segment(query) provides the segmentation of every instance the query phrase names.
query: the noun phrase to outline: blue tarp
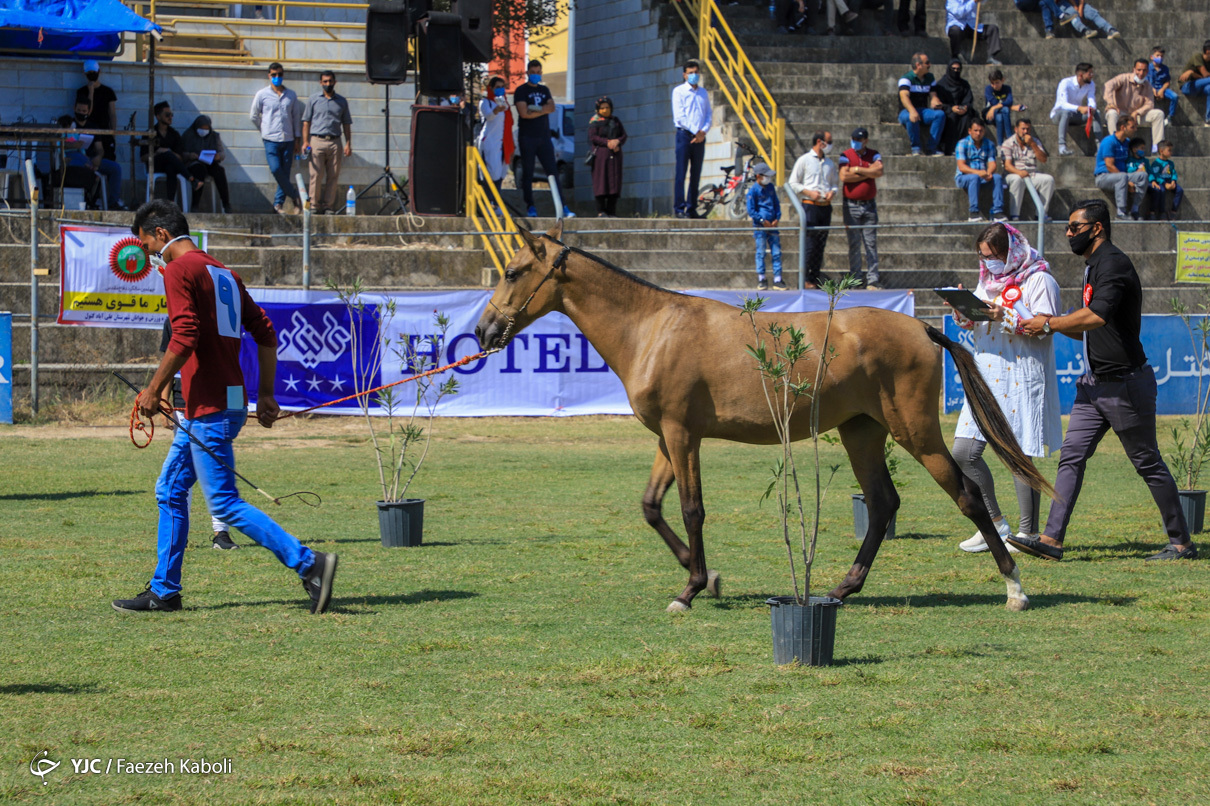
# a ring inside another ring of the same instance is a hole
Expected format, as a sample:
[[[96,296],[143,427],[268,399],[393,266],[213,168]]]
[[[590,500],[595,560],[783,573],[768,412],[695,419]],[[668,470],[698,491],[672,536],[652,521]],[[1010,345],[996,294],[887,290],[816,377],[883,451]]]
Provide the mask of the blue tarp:
[[[160,30],[159,26],[137,15],[118,0],[0,0],[0,27],[18,28],[62,34],[115,34],[127,31],[145,33]]]

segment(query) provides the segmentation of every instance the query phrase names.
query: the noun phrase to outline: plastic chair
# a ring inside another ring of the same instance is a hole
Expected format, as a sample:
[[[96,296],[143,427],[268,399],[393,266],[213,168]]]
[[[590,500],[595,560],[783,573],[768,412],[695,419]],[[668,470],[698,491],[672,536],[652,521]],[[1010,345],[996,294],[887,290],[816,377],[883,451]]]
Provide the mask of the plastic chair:
[[[188,214],[190,210],[192,191],[189,179],[186,174],[178,174],[178,178],[180,189],[180,205],[182,212]],[[151,201],[156,183],[161,179],[167,182],[167,173],[155,172],[151,175],[151,179],[147,184],[146,202]]]

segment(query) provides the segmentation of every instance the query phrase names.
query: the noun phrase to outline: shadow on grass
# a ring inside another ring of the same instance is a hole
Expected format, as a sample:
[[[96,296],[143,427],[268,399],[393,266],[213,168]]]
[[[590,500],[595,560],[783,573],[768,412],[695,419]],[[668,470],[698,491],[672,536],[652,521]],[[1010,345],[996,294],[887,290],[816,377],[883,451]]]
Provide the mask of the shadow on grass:
[[[133,495],[139,495],[149,492],[146,490],[85,490],[81,491],[72,491],[37,493],[24,493],[0,495],[0,500],[11,501],[61,501],[82,498],[102,496]]]
[[[845,601],[852,606],[900,607],[922,608],[933,607],[1004,606],[1006,599],[1005,594],[965,594],[934,593],[908,596],[864,596],[856,594]],[[1119,606],[1133,604],[1137,597],[1119,596],[1089,596],[1062,593],[1052,594],[1028,594],[1030,609],[1042,609],[1064,605],[1089,603]]]
[[[53,683],[30,683],[26,684],[16,684],[0,685],[0,695],[47,694],[91,694],[104,693],[105,689],[100,688],[96,683],[66,684]]]
[[[327,612],[334,612],[352,615],[373,615],[378,611],[359,609],[347,609],[351,607],[383,605],[412,605],[436,601],[441,602],[473,598],[480,596],[479,592],[451,590],[431,590],[427,589],[407,594],[378,595],[364,596],[334,597],[329,604]],[[301,597],[293,599],[285,599],[231,602],[186,608],[192,610],[219,610],[240,607],[293,606],[308,610],[311,604]]]
[[[930,533],[924,533],[909,532],[905,533],[898,533],[889,541],[883,543],[901,540],[927,540],[936,539],[944,537],[943,535]]]
[[[879,656],[866,655],[849,658],[834,658],[831,666],[837,667],[875,665],[883,663],[885,659]]]
[[[1115,544],[1105,545],[1065,546],[1062,562],[1092,562],[1110,560],[1146,559],[1162,549],[1164,544],[1158,541],[1148,543],[1136,541],[1126,541]]]

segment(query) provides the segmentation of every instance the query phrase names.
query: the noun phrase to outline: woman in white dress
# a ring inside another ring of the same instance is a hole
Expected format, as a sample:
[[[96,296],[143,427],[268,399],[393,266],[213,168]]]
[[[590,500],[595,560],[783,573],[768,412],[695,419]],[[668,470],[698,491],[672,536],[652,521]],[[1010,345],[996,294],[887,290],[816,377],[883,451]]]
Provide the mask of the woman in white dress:
[[[511,137],[511,116],[507,99],[504,80],[498,76],[491,76],[485,84],[485,96],[480,102],[478,108],[482,126],[476,141],[476,146],[482,155],[492,182],[500,188],[507,169],[504,141],[506,135]]]
[[[1054,347],[1049,334],[1034,339],[1018,331],[1021,322],[1033,316],[1059,314],[1059,288],[1046,263],[1017,229],[998,222],[987,227],[975,241],[980,257],[980,279],[974,295],[991,303],[993,322],[972,322],[955,311],[956,323],[972,332],[974,354],[982,375],[1000,404],[1025,454],[1034,457],[1044,457],[1061,446],[1062,436]],[[1002,540],[1012,533],[997,503],[992,475],[982,456],[986,443],[971,414],[969,402],[964,402],[955,434],[953,455],[965,474],[977,483]],[[1020,513],[1019,534],[1034,536],[1039,530],[1040,493],[1021,480],[1014,478]],[[959,544],[968,553],[988,550],[983,536],[978,533]]]

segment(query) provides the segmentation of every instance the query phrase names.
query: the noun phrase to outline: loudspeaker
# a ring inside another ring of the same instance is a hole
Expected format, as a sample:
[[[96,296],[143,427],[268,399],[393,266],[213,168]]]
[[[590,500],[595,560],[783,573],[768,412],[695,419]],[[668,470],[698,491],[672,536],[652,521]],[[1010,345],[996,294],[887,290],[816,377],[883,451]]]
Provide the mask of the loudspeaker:
[[[463,59],[475,62],[486,63],[492,61],[493,52],[492,0],[453,0],[452,11],[460,15],[462,29]]]
[[[416,36],[417,72],[419,77],[417,95],[438,95],[461,94],[464,90],[461,48],[461,18],[452,14],[433,12],[418,23]]]
[[[409,159],[409,187],[413,212],[423,215],[463,216],[465,205],[465,155],[466,137],[464,119],[458,107],[418,106],[412,106],[411,133],[411,145]]]
[[[407,78],[407,43],[410,32],[409,9],[407,0],[371,0],[366,19],[365,56],[367,80],[371,83],[394,85],[403,83]]]

